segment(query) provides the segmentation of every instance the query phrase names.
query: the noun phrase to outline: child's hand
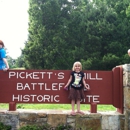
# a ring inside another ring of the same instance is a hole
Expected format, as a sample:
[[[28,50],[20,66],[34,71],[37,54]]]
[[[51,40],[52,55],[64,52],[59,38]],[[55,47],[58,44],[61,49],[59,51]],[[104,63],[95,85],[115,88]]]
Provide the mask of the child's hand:
[[[65,85],[64,90],[68,90],[68,87],[66,86]]]
[[[90,88],[88,87],[84,87],[88,90],[90,90]]]

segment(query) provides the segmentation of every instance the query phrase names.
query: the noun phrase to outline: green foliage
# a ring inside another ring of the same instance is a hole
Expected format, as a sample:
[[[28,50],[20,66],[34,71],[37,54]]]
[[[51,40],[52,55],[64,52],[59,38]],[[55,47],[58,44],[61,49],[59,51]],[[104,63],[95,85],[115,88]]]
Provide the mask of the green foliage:
[[[1,121],[0,124],[0,130],[11,130],[12,127],[8,125],[4,125]]]
[[[35,125],[26,125],[28,126],[24,126],[19,129],[20,130],[42,130],[39,126]]]
[[[29,35],[28,40],[25,44],[25,47],[22,51],[22,53],[24,64],[21,64],[27,69],[71,69],[74,62],[78,60],[82,62],[84,69],[99,70],[110,70],[114,67],[120,64],[123,64],[129,61],[129,58],[125,56],[130,45],[130,30],[130,16],[130,6],[128,0],[94,0],[90,2],[89,0],[71,0],[73,1],[63,0],[48,1],[46,0],[30,0],[29,3],[30,5],[28,13],[29,13]]]
[[[21,68],[24,67],[24,62],[25,64],[24,59],[23,55],[22,55],[15,60],[15,65],[17,68]]]
[[[17,107],[17,109],[24,109],[24,105],[22,104],[18,104]]]
[[[53,109],[58,110],[71,110],[71,105],[69,104],[17,104],[17,109],[32,109],[39,110],[44,109],[55,110]],[[114,111],[117,109],[112,105],[98,105],[98,109],[96,110],[101,111]],[[87,104],[81,104],[81,110],[85,110],[86,111],[90,110],[90,105],[89,104],[85,105]],[[8,109],[8,104],[2,103],[0,105],[0,109]]]
[[[118,65],[119,61],[120,61],[119,57],[115,56],[117,55],[107,54],[108,55],[104,55],[103,59],[103,63],[105,67],[107,64],[108,68],[112,68],[114,66]]]
[[[130,5],[129,5],[126,10],[126,14],[129,19],[130,17]]]
[[[21,127],[19,130],[47,130],[54,129],[54,127],[53,129],[50,125],[46,124],[42,125],[44,126],[33,125],[29,125]],[[61,124],[59,124],[55,129],[56,130],[71,130],[72,127],[71,126],[66,124],[67,125]]]
[[[63,125],[65,124],[60,124],[54,129],[57,130],[74,130],[71,128],[73,127],[67,124]]]
[[[25,63],[24,60],[23,55],[22,55],[16,59],[11,58],[13,57],[7,56],[7,59],[10,69],[19,68],[23,68]]]
[[[7,60],[10,68],[11,69],[16,67],[15,63],[15,59],[13,59],[9,56],[7,56]]]

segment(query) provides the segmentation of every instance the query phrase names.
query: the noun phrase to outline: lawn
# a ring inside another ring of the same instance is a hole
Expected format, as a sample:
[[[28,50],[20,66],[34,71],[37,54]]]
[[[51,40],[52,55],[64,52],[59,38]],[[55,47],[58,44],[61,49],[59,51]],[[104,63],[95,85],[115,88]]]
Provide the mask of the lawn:
[[[17,104],[17,109],[33,109],[37,110],[44,109],[49,109],[64,110],[71,110],[71,105],[69,104]],[[97,108],[98,111],[116,111],[116,108],[111,105],[98,105]],[[90,110],[90,106],[88,103],[87,105],[81,104],[81,110]],[[7,109],[10,107],[8,106],[10,105],[1,103],[0,105],[0,109]],[[76,109],[76,104],[75,107]]]

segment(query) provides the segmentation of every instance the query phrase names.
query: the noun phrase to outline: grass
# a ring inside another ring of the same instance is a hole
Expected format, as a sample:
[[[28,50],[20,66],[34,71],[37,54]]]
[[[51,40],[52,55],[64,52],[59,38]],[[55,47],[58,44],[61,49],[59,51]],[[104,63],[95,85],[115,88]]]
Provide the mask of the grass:
[[[25,68],[11,68],[11,70],[25,70]]]
[[[71,110],[71,104],[17,104],[17,109],[33,109],[37,110],[44,109],[50,109],[55,110],[53,109],[58,110]],[[116,108],[111,105],[98,105],[97,108],[98,111],[116,111]],[[89,104],[85,105],[86,104],[81,104],[81,110],[90,110],[90,105]],[[0,103],[0,109],[9,109],[9,105],[7,104]],[[76,108],[76,105],[75,106]]]

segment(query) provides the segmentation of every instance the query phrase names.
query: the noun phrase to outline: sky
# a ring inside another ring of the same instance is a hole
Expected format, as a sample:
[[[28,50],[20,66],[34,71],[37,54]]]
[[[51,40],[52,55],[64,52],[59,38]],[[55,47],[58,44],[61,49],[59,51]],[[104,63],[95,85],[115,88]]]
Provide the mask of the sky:
[[[21,49],[24,48],[24,44],[26,40],[27,42],[28,32],[28,13],[29,3],[28,5],[29,0],[0,0],[0,40],[2,40],[4,42],[5,46],[7,49],[8,55],[14,59],[17,59],[21,54]]]

